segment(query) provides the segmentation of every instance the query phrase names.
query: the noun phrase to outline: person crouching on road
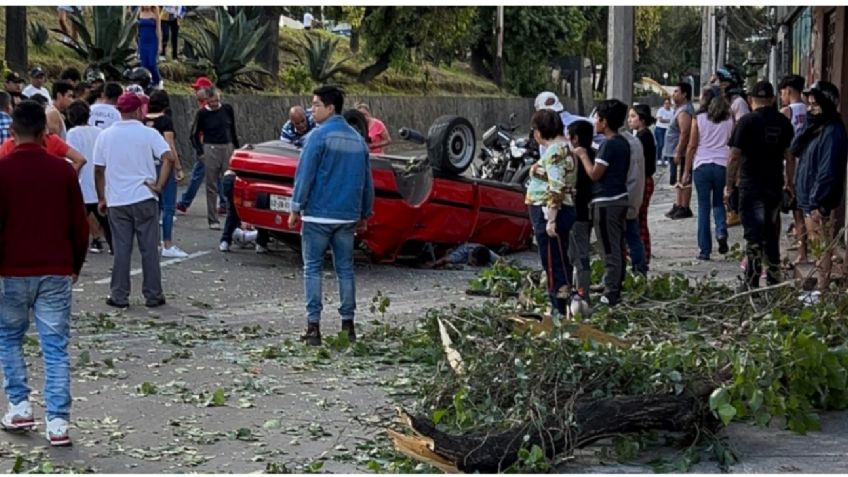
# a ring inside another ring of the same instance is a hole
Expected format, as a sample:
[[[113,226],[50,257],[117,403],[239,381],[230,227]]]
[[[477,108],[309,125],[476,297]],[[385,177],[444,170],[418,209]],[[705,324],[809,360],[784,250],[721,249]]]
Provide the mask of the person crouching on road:
[[[354,324],[355,300],[355,283],[353,263],[354,239],[355,232],[364,232],[373,209],[374,193],[368,147],[360,134],[343,119],[344,93],[334,86],[322,86],[314,91],[312,109],[315,120],[320,126],[312,132],[301,153],[295,176],[295,182],[288,225],[293,230],[300,219],[303,223],[301,231],[307,319],[307,331],[301,338],[308,345],[317,346],[321,344],[320,322],[322,309],[322,265],[327,248],[331,248],[339,289],[342,330],[352,342],[356,339]]]
[[[168,144],[158,131],[143,124],[142,101],[135,93],[123,93],[116,104],[123,118],[99,134],[94,147],[95,181],[99,201],[98,209],[101,214],[107,213],[113,237],[114,255],[111,282],[111,294],[105,303],[111,307],[124,308],[129,307],[131,257],[133,249],[133,237],[138,237],[138,245],[142,260],[143,291],[146,306],[150,308],[166,304],[162,289],[159,250],[159,210],[158,197],[170,175],[175,158]],[[157,180],[156,159],[161,161],[161,169]]]
[[[17,144],[14,150],[0,162],[0,246],[0,359],[3,367],[4,389],[10,407],[0,423],[5,430],[29,430],[35,425],[27,380],[27,370],[22,348],[22,341],[29,327],[29,315],[32,310],[39,335],[45,370],[44,405],[46,409],[46,436],[51,446],[63,446],[71,443],[68,433],[72,401],[70,389],[71,374],[68,352],[72,296],[72,284],[76,282],[84,262],[88,245],[88,225],[77,175],[71,166],[48,153],[42,146],[46,125],[46,115],[43,107],[32,101],[24,101],[14,110],[12,128]]]
[[[576,219],[576,213],[574,197],[577,183],[576,162],[563,134],[563,124],[558,114],[551,110],[546,109],[535,112],[532,118],[534,138],[546,151],[537,163],[531,167],[530,178],[525,199],[533,227],[542,265],[547,274],[548,292],[553,309],[564,316],[571,292],[571,265],[567,254],[571,229]]]

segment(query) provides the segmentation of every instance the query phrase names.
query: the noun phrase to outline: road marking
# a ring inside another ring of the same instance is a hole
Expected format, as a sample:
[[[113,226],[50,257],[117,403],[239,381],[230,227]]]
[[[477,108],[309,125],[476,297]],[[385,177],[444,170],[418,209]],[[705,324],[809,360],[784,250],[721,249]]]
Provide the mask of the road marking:
[[[164,267],[189,260],[195,258],[209,254],[212,252],[208,250],[206,251],[201,251],[190,254],[186,257],[182,258],[175,258],[160,262],[160,267]],[[99,285],[105,284],[109,284],[111,281],[111,277],[93,281],[92,283]],[[132,269],[129,276],[134,276],[138,275],[142,272],[142,268]]]

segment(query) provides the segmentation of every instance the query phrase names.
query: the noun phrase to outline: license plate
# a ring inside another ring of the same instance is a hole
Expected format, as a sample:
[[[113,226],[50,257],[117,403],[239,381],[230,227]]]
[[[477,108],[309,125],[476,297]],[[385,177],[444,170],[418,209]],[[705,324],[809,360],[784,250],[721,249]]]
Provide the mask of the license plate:
[[[291,208],[291,197],[284,196],[272,194],[270,196],[270,210],[275,211],[290,212]]]

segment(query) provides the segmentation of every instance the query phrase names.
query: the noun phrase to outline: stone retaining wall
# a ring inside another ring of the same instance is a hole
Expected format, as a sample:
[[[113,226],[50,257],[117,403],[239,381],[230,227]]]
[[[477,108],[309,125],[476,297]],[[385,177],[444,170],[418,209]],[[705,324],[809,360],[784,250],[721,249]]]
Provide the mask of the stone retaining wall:
[[[395,142],[403,142],[396,133],[400,127],[412,127],[425,133],[433,121],[441,115],[458,115],[466,117],[473,124],[478,137],[490,126],[498,122],[506,124],[511,113],[517,114],[516,122],[523,131],[527,131],[533,110],[533,98],[497,98],[372,96],[364,97],[353,96],[346,99],[345,108],[351,107],[361,100],[369,104],[374,115],[384,121]],[[225,95],[223,101],[233,106],[238,124],[237,131],[242,144],[256,143],[278,138],[280,129],[287,119],[288,109],[294,105],[310,106],[312,96],[296,96],[274,97],[267,96]],[[171,101],[180,158],[185,166],[190,166],[194,160],[189,141],[190,128],[196,106],[194,98],[190,96],[172,96]]]

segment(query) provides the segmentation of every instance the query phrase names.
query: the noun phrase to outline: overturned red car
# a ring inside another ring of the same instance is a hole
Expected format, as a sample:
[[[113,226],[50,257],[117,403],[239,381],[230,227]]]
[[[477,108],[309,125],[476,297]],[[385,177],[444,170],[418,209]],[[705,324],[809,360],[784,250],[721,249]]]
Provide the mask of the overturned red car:
[[[468,242],[480,243],[498,251],[515,251],[527,248],[532,238],[532,228],[524,201],[524,191],[521,185],[466,178],[460,175],[473,159],[476,146],[470,123],[461,117],[441,117],[431,128],[427,138],[428,160],[388,155],[371,155],[371,165],[375,194],[374,215],[369,219],[367,233],[357,237],[360,247],[374,262],[391,262],[403,256],[411,256],[420,253],[424,245],[452,246]],[[268,229],[277,239],[294,244],[299,243],[298,231],[287,226],[299,150],[278,140],[246,146],[234,152],[229,166],[237,175],[234,187],[233,200],[240,219],[260,229]]]

